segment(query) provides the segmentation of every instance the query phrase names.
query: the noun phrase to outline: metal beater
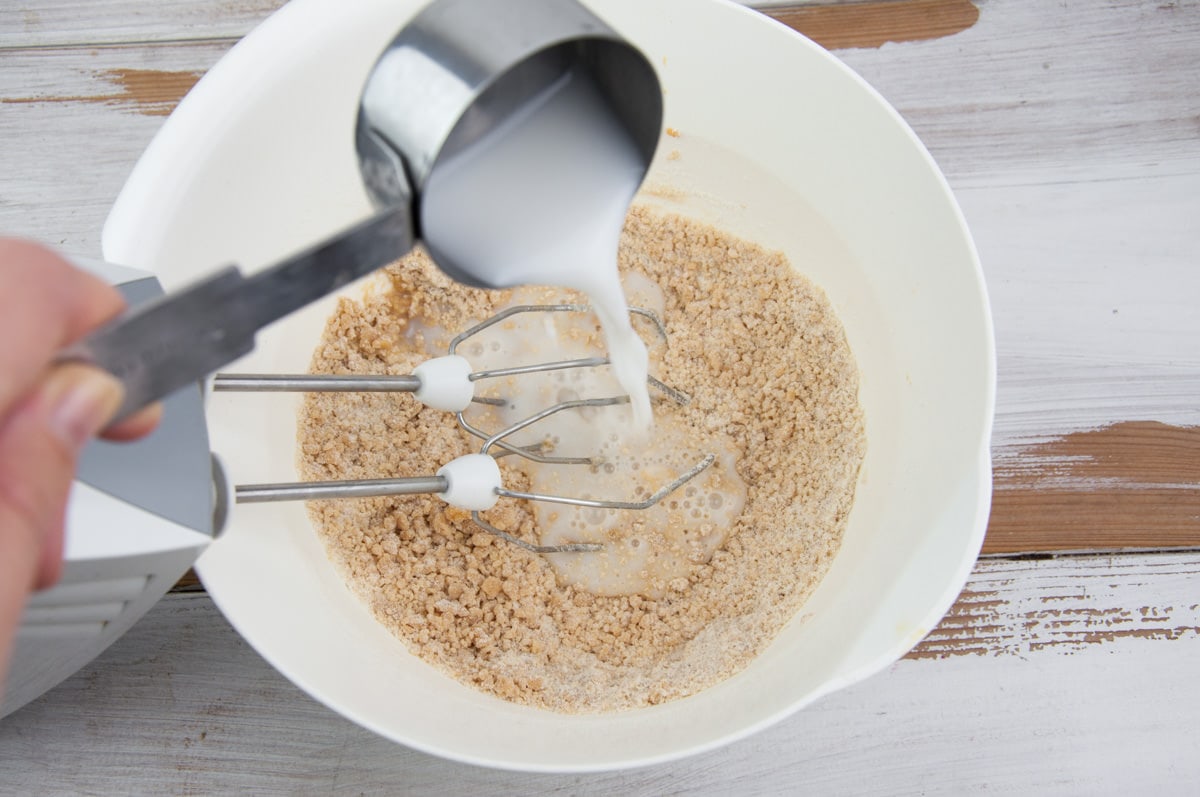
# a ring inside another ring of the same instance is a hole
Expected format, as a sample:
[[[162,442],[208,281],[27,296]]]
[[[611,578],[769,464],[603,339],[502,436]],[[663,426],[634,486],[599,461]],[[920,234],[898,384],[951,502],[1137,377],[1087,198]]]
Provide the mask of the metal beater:
[[[213,383],[213,392],[408,392],[424,405],[454,413],[460,428],[483,441],[480,453],[464,455],[441,467],[434,476],[246,485],[238,485],[233,492],[238,503],[355,498],[435,493],[450,505],[471,510],[474,523],[483,529],[535,554],[602,551],[598,543],[571,543],[560,545],[538,545],[519,538],[484,520],[479,512],[488,510],[502,497],[603,509],[644,510],[655,505],[709,467],[716,457],[709,453],[681,475],[642,500],[603,500],[514,491],[504,487],[496,459],[511,453],[539,463],[594,466],[601,464],[591,457],[566,457],[543,453],[543,445],[518,446],[508,442],[508,438],[559,412],[629,403],[628,396],[599,397],[561,401],[498,431],[487,432],[470,423],[463,414],[471,402],[504,405],[505,399],[475,395],[475,381],[569,369],[601,367],[611,363],[607,357],[582,358],[476,371],[458,351],[462,344],[483,331],[514,316],[532,313],[582,313],[591,310],[587,305],[519,305],[505,309],[455,336],[449,345],[447,355],[423,362],[409,375],[328,375],[216,374]],[[662,396],[680,405],[688,403],[688,395],[650,376],[647,381]],[[649,320],[662,340],[666,341],[666,330],[657,314],[642,308],[631,308],[630,312]]]

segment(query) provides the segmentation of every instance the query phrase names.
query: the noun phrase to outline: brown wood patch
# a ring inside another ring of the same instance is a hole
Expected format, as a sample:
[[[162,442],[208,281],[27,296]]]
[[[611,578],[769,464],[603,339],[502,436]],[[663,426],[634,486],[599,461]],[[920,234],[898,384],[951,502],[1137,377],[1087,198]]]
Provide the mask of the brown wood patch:
[[[187,572],[182,576],[170,590],[174,592],[191,592],[203,590],[203,585],[194,569],[189,568]]]
[[[950,36],[972,27],[979,18],[979,9],[969,0],[869,0],[865,2],[830,2],[762,9],[765,13],[805,35],[827,49],[858,48],[876,48],[888,42],[920,41]]]
[[[182,98],[202,76],[204,72],[147,70],[141,69],[110,69],[94,73],[96,77],[114,90],[106,94],[63,96],[46,96],[3,98],[0,102],[14,104],[65,102],[69,103],[94,103],[130,109],[143,115],[158,116],[168,116]]]
[[[1002,457],[997,464],[991,518],[983,549],[986,554],[1034,551],[1200,547],[1200,427],[1177,427],[1155,422],[1124,422],[1096,430],[1079,432],[1022,450],[1016,457]]]

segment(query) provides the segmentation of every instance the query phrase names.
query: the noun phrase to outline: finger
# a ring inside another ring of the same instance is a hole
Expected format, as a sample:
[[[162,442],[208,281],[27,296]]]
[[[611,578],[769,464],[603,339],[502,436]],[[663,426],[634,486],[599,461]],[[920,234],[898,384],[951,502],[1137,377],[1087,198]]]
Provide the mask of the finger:
[[[63,525],[67,498],[81,449],[110,419],[120,406],[124,393],[121,383],[110,375],[93,367],[79,364],[65,364],[53,368],[0,426],[0,533],[38,551],[37,565],[32,584],[39,588],[55,583],[61,570]]]
[[[0,415],[4,413],[38,382],[47,363],[63,348],[121,312],[125,304],[119,292],[98,278],[76,268],[49,249],[32,242],[15,239],[0,239],[0,338],[6,342],[0,349]]]
[[[163,406],[159,401],[143,408],[126,418],[104,429],[100,436],[106,440],[115,441],[129,441],[138,439],[151,433],[160,423],[163,413]]]

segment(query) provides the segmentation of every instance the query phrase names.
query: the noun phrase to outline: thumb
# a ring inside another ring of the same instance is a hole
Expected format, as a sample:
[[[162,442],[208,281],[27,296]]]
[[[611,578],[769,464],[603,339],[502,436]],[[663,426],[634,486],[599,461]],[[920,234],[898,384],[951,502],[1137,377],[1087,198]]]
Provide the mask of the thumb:
[[[57,582],[62,566],[63,531],[66,503],[80,451],[108,422],[123,400],[123,387],[117,379],[103,371],[82,364],[65,364],[53,367],[33,391],[21,401],[0,427],[0,534],[13,535],[23,540],[37,558],[31,585],[38,589]]]

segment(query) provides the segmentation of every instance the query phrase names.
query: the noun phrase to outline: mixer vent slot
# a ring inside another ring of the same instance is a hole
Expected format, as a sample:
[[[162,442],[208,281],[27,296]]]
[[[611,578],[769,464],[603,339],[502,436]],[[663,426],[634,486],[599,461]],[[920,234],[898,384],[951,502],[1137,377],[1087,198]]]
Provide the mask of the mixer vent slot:
[[[102,632],[107,624],[118,618],[127,606],[143,592],[150,580],[146,575],[123,578],[61,584],[33,595],[28,602],[23,615],[19,635],[25,638],[66,638],[96,635]]]

